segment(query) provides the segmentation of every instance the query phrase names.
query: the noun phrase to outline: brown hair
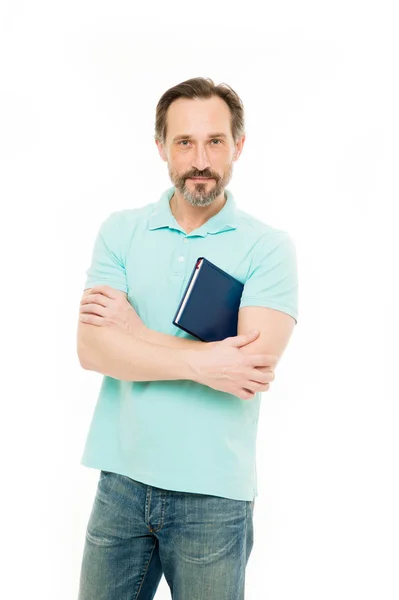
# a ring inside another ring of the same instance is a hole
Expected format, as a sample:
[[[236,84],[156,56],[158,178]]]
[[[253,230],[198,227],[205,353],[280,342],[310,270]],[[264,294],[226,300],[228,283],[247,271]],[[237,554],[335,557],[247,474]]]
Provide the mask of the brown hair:
[[[160,99],[156,108],[155,133],[155,139],[161,143],[165,143],[167,134],[167,111],[172,102],[180,97],[189,98],[197,98],[206,99],[214,96],[218,96],[225,101],[230,110],[231,116],[231,130],[234,143],[245,134],[244,109],[242,101],[234,90],[227,83],[222,83],[216,86],[211,78],[203,78],[199,77],[190,79],[180,83],[166,91]]]

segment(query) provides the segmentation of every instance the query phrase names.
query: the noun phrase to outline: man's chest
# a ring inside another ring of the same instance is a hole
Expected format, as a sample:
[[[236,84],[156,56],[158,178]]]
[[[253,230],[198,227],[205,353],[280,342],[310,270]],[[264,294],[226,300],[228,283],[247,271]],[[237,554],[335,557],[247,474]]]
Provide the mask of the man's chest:
[[[250,253],[229,231],[215,236],[209,235],[205,237],[178,235],[173,234],[166,228],[142,237],[136,237],[132,240],[125,264],[128,287],[128,300],[148,327],[168,334],[187,335],[171,323],[198,258],[203,256],[244,284],[250,267]]]

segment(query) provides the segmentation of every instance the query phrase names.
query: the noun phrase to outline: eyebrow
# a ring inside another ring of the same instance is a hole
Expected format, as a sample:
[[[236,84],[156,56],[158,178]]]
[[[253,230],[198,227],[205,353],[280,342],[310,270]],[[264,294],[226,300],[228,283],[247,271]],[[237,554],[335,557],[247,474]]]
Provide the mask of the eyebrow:
[[[215,134],[210,134],[207,139],[220,137],[224,138],[227,138],[226,134],[222,133],[213,133]],[[186,139],[190,139],[192,137],[189,135],[179,135],[175,137],[174,136],[173,142],[180,140]]]

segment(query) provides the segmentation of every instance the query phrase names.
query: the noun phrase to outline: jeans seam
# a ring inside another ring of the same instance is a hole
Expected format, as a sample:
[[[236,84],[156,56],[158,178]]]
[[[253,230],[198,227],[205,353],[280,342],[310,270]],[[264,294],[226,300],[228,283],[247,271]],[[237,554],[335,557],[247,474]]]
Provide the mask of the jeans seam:
[[[154,542],[149,559],[144,572],[142,578],[141,582],[134,600],[136,600],[138,597],[142,588],[146,575],[148,571],[149,566],[151,562],[155,547],[156,547],[157,541],[155,538]]]

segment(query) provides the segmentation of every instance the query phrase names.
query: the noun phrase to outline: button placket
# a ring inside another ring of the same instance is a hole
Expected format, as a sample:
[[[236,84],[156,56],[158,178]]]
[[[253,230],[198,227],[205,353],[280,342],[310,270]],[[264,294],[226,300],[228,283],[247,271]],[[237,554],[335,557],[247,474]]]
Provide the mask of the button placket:
[[[187,256],[187,252],[186,248],[187,248],[188,237],[186,236],[185,236],[182,241],[182,242],[185,247],[183,250],[183,252],[180,256],[179,255],[177,260],[182,263],[186,260]]]
[[[183,237],[180,241],[180,246],[175,247],[175,252],[173,260],[173,274],[183,279],[186,275],[187,266],[187,262],[189,254],[189,249],[187,244],[188,240],[187,237]]]

